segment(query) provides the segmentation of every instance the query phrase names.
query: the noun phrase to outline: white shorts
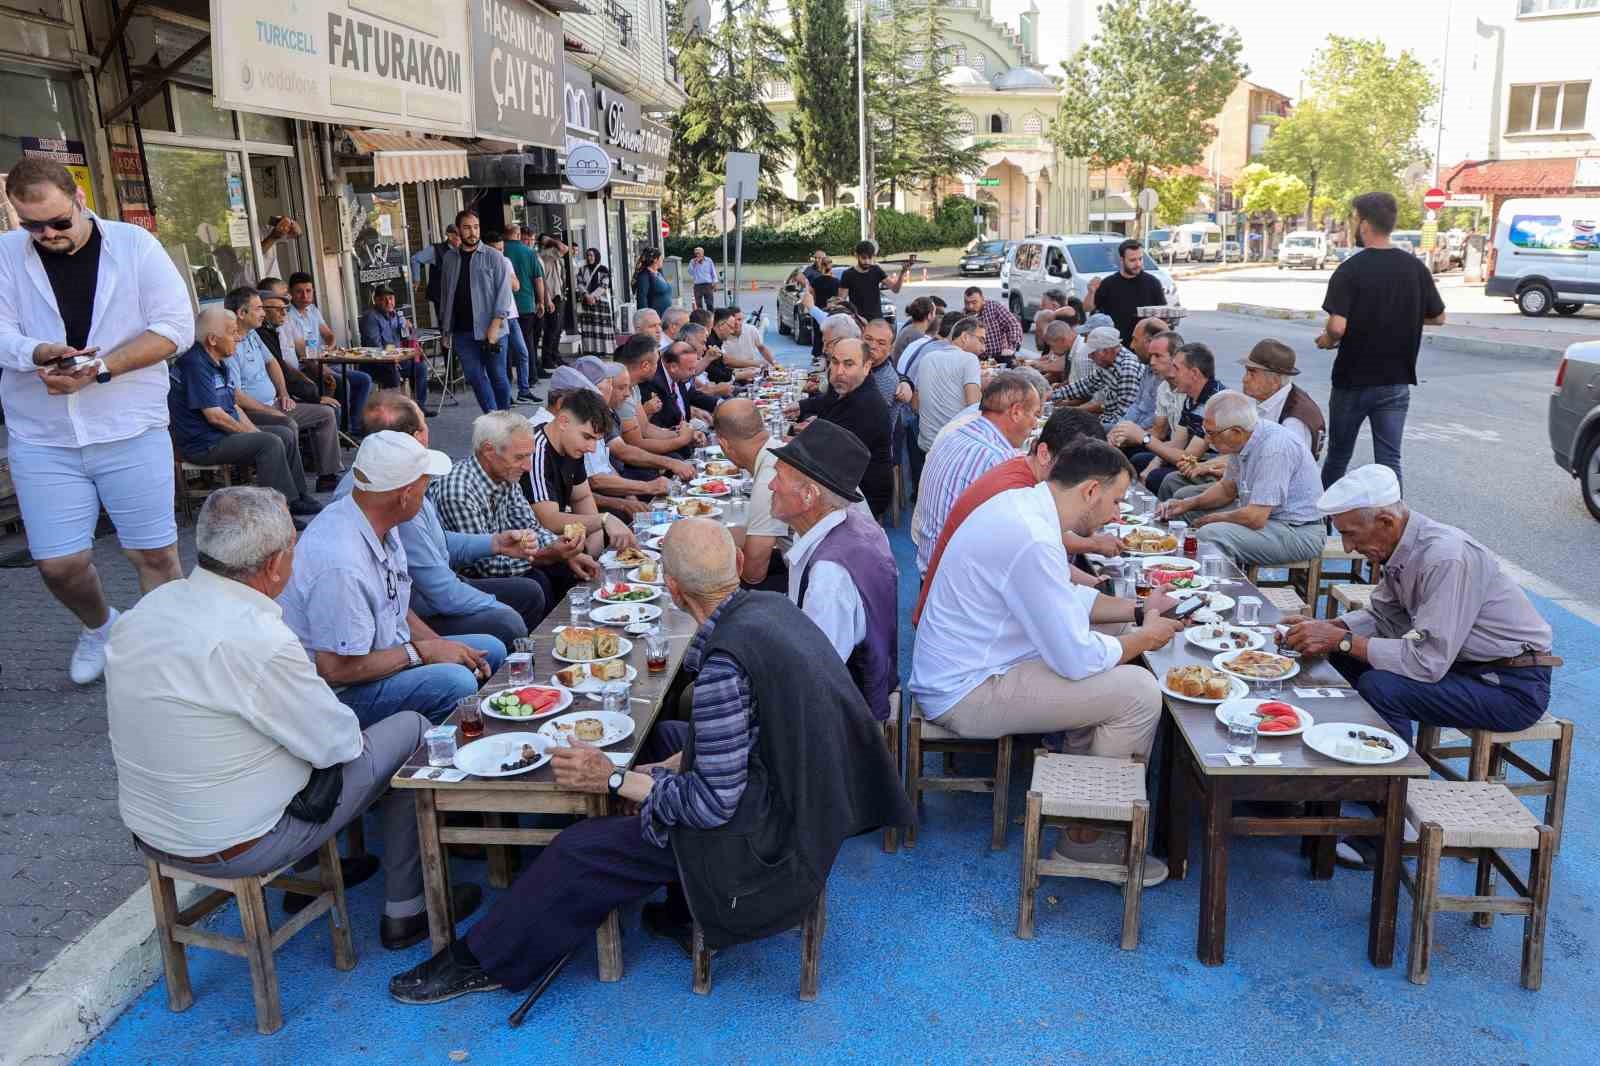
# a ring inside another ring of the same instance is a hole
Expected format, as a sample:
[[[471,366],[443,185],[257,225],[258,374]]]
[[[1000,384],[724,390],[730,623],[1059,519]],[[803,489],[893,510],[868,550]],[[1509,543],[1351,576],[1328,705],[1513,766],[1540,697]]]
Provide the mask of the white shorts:
[[[7,452],[31,555],[36,559],[50,559],[74,554],[91,548],[101,506],[110,515],[123,549],[156,549],[176,544],[177,535],[174,507],[174,456],[168,428],[160,425],[129,439],[79,448],[41,445],[11,439]]]

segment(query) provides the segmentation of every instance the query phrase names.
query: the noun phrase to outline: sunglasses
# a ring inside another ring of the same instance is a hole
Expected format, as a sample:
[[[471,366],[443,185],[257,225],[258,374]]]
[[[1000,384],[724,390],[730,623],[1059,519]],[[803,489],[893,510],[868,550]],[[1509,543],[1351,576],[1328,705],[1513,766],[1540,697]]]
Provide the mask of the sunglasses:
[[[74,215],[69,215],[50,220],[38,221],[19,219],[19,226],[30,233],[41,233],[47,230],[66,232],[70,230],[75,223]]]

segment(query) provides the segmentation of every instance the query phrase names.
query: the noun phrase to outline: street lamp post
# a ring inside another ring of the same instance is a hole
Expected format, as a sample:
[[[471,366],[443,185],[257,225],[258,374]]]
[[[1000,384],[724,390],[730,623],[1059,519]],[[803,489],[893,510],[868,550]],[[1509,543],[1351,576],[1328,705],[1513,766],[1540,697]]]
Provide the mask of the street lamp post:
[[[863,29],[866,12],[867,0],[858,0],[856,33],[857,67],[858,151],[859,181],[859,195],[858,200],[860,235],[862,240],[869,239],[868,210],[867,198],[872,194],[868,188],[866,126],[864,95],[864,34]]]

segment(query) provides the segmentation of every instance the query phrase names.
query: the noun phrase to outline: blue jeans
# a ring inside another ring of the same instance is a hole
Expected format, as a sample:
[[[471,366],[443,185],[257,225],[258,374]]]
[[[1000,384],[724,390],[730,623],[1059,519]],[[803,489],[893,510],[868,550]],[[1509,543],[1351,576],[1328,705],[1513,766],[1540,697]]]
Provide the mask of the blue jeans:
[[[332,370],[335,383],[334,395],[347,415],[347,425],[350,432],[359,434],[364,431],[363,414],[372,386],[372,379],[366,372],[344,367]]]
[[[463,372],[482,410],[487,413],[497,410],[509,410],[511,405],[510,384],[507,375],[507,342],[503,331],[499,341],[492,347],[467,332],[457,332],[452,334],[452,343]],[[510,329],[515,330],[515,324],[508,324]]]
[[[478,693],[479,683],[472,670],[458,664],[425,664],[375,681],[347,686],[335,691],[339,700],[354,711],[363,729],[400,711],[408,710],[420,713],[436,724],[447,718],[459,700]],[[482,634],[465,634],[449,638],[486,654],[491,671],[499,669],[507,654],[506,647],[496,638]]]
[[[1383,386],[1332,387],[1329,400],[1327,452],[1322,470],[1324,488],[1330,486],[1347,472],[1363,421],[1370,420],[1373,442],[1374,462],[1392,468],[1397,478],[1401,478],[1401,447],[1405,421],[1409,405],[1410,385],[1387,385]]]
[[[508,360],[515,369],[515,380],[518,393],[529,391],[529,352],[519,319],[507,321],[505,327],[509,352]]]
[[[1486,729],[1511,732],[1528,728],[1543,715],[1549,704],[1551,676],[1550,667],[1493,669],[1456,663],[1439,681],[1431,684],[1374,668],[1349,656],[1334,653],[1329,660],[1355,686],[1359,694],[1387,721],[1394,732],[1411,744],[1413,722],[1462,729]]]

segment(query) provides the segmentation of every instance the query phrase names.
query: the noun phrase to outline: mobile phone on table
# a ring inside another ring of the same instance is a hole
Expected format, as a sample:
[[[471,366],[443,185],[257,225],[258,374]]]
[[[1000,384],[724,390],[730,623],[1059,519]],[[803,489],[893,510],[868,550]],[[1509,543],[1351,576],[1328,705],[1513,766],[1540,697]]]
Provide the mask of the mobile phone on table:
[[[1176,620],[1184,620],[1202,606],[1205,602],[1204,598],[1197,596],[1190,596],[1178,602],[1179,603],[1166,615]]]

